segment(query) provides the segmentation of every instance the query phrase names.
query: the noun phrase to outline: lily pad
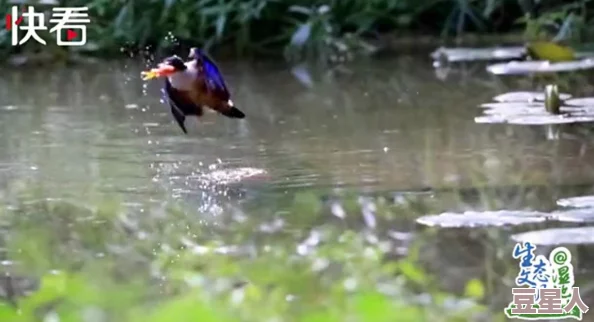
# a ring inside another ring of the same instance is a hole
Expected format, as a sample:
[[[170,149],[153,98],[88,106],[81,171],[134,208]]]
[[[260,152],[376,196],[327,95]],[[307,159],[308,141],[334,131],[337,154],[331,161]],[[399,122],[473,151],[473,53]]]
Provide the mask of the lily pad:
[[[593,106],[594,108],[594,97],[586,97],[582,98],[576,98],[565,100],[564,104],[572,106]]]
[[[532,102],[537,101],[544,102],[545,98],[544,92],[519,91],[515,92],[510,92],[499,95],[492,99],[498,102]],[[558,97],[562,100],[566,100],[572,97],[570,94],[564,93],[560,93]]]
[[[487,211],[483,212],[469,211],[462,213],[452,213],[448,212],[437,215],[430,215],[421,217],[416,220],[418,224],[431,227],[452,228],[465,228],[488,227],[516,226],[524,224],[537,223],[545,222],[550,214],[533,211],[504,210],[498,211]]]
[[[526,114],[531,115],[536,114],[540,114],[545,108],[543,104],[537,105],[530,105],[526,104],[522,105],[514,105],[516,104],[506,106],[507,103],[501,103],[502,105],[498,107],[493,107],[485,109],[483,112],[486,115],[493,115],[497,114],[506,115],[519,115]]]
[[[590,58],[584,58],[586,59],[566,62],[558,62],[554,63],[547,61],[513,61],[506,63],[495,64],[487,66],[487,71],[496,75],[521,75],[537,73],[546,73],[565,72],[583,70],[594,68],[594,59]]]
[[[546,246],[569,245],[594,244],[594,227],[576,227],[574,228],[559,228],[540,230],[527,232],[513,235],[512,239],[517,242],[530,242],[536,245]]]
[[[476,123],[496,124],[500,123],[524,125],[540,125],[563,124],[594,122],[594,104],[590,105],[586,104],[588,100],[570,99],[572,95],[565,93],[558,94],[562,104],[558,109],[558,114],[553,114],[548,112],[544,104],[545,93],[524,91],[519,91],[502,94],[494,97],[495,102],[482,104],[478,106],[483,108],[483,115],[475,118]],[[568,105],[563,102],[571,102],[574,104]]]
[[[449,48],[441,47],[431,53],[431,57],[435,60],[441,59],[450,62],[475,61],[498,60],[506,60],[522,58],[525,54],[527,50],[523,47],[519,46],[517,47],[504,47],[482,48]]]
[[[594,116],[546,115],[506,115],[495,114],[475,118],[475,123],[493,124],[503,123],[521,125],[540,125],[563,124],[579,123],[594,122]]]
[[[479,105],[479,107],[484,108],[488,108],[492,109],[499,108],[516,108],[533,107],[537,107],[544,108],[544,103],[542,102],[496,102],[492,103],[486,103]]]
[[[593,208],[592,212],[594,212],[594,196],[578,196],[580,197],[575,197],[565,198],[557,200],[557,205],[562,207],[583,208]]]
[[[594,222],[594,208],[584,208],[580,209],[576,209],[561,211],[556,211],[551,214],[551,218],[555,220],[560,222],[577,223],[587,223]]]

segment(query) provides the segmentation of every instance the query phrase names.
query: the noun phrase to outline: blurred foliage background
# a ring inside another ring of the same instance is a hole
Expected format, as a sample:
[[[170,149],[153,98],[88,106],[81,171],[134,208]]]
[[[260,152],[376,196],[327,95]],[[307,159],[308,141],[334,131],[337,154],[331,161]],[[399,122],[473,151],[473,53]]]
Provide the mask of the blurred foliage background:
[[[174,50],[183,45],[196,45],[241,57],[269,55],[284,56],[291,59],[316,58],[324,59],[339,52],[373,52],[389,39],[409,39],[413,44],[419,34],[435,36],[442,39],[472,34],[477,35],[509,33],[523,34],[529,38],[542,37],[579,41],[591,34],[593,5],[591,0],[566,1],[562,0],[543,1],[533,0],[340,0],[150,0],[5,0],[0,2],[2,10],[8,13],[14,3],[35,5],[38,10],[49,9],[53,6],[88,6],[92,20],[88,33],[89,44],[84,48],[69,49],[111,57],[138,52],[158,52],[162,50]],[[4,27],[0,33],[0,45],[2,57],[24,52],[31,53],[49,48],[30,42],[18,49],[11,46],[9,33]],[[68,49],[55,47],[51,49],[59,55]],[[48,34],[43,37],[56,37]]]

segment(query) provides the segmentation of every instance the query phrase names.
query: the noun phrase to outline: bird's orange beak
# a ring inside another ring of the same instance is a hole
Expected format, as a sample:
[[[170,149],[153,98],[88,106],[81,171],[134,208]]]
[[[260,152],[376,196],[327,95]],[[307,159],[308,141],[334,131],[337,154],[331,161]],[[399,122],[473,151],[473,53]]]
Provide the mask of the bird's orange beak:
[[[157,68],[154,68],[149,71],[145,71],[141,72],[141,76],[143,80],[149,80],[155,78],[166,77],[171,75],[175,72],[175,68],[173,66],[166,64],[162,63],[160,64],[159,64]]]

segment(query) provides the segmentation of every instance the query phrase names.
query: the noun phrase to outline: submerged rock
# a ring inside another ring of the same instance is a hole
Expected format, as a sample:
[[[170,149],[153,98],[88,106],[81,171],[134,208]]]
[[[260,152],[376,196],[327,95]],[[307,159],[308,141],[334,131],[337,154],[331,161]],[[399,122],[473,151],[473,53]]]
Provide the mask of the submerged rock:
[[[594,227],[576,227],[574,228],[559,228],[540,230],[527,232],[513,235],[512,238],[515,242],[530,242],[536,245],[546,246],[569,245],[594,244]]]
[[[481,212],[473,211],[469,211],[462,213],[452,213],[448,212],[437,215],[430,215],[421,217],[416,220],[418,224],[431,227],[452,228],[494,227],[509,226],[514,226],[533,223],[541,223],[547,220],[549,214],[535,211],[504,210],[498,211],[487,211]]]

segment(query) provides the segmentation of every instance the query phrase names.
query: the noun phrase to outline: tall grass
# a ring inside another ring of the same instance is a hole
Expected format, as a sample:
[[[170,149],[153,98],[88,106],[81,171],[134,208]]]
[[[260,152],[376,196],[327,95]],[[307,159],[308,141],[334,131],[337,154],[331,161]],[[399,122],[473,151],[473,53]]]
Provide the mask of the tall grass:
[[[284,52],[289,57],[327,57],[343,49],[361,48],[362,40],[376,37],[381,34],[397,31],[420,32],[444,36],[459,35],[469,32],[491,33],[525,29],[532,31],[543,26],[565,36],[579,37],[586,30],[592,11],[591,0],[537,2],[522,0],[303,0],[137,0],[111,1],[107,0],[55,0],[53,4],[61,6],[89,6],[93,22],[89,27],[89,44],[86,50],[107,55],[114,55],[130,49],[150,50],[174,49],[181,44],[198,45],[209,49],[214,46],[225,48],[238,55],[259,54],[280,54]],[[0,33],[0,46],[6,54],[21,50],[10,46],[10,34],[4,28]],[[10,3],[2,2],[0,6],[4,12],[8,12]],[[24,50],[39,50],[32,44]],[[48,6],[37,5],[38,10]],[[28,0],[32,4],[38,1]]]

